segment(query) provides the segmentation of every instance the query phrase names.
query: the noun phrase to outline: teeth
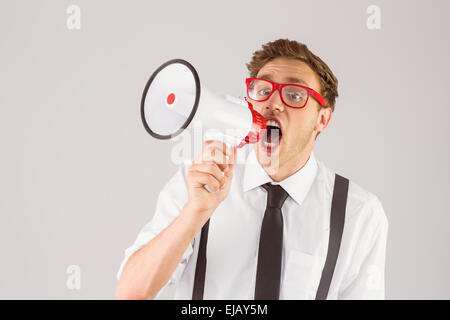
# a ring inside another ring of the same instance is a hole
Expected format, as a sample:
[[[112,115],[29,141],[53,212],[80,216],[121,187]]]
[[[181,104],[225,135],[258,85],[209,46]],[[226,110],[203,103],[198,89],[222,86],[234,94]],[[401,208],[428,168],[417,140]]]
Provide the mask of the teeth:
[[[267,120],[266,122],[266,126],[274,126],[280,128],[279,124],[275,121],[273,120]]]
[[[277,145],[274,143],[270,143],[266,141],[263,141],[264,145],[268,147],[273,147]]]

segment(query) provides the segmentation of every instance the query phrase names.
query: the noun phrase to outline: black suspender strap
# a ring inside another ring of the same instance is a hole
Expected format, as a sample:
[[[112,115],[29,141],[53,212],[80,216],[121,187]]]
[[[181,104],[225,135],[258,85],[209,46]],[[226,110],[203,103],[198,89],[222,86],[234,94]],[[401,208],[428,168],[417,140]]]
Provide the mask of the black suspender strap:
[[[330,232],[327,256],[316,296],[315,300],[326,300],[334,271],[339,251],[344,227],[346,206],[347,200],[349,180],[337,174],[335,176],[335,182],[332,201],[330,219]]]
[[[344,227],[347,198],[348,192],[349,180],[335,173],[335,182],[331,207],[330,222],[330,230],[327,256],[316,296],[316,300],[326,300],[334,271],[339,251]],[[206,254],[209,226],[209,219],[202,228],[201,233],[194,282],[192,300],[203,300],[206,269]]]
[[[192,300],[203,300],[206,269],[206,253],[208,236],[209,226],[209,219],[202,228],[201,233],[197,261],[195,273],[194,284],[193,291]]]

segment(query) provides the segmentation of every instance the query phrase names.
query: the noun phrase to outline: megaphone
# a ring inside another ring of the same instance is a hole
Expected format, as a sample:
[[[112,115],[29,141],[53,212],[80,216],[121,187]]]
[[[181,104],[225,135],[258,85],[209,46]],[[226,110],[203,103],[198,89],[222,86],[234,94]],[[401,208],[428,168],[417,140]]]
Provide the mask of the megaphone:
[[[150,135],[158,139],[169,139],[176,136],[197,121],[200,121],[204,129],[211,130],[219,134],[225,143],[234,146],[241,147],[248,143],[256,143],[264,134],[266,123],[264,117],[254,109],[250,102],[235,100],[226,99],[209,91],[205,86],[201,85],[197,71],[189,62],[181,59],[173,59],[164,63],[151,75],[144,89],[141,101],[141,117],[145,128]]]

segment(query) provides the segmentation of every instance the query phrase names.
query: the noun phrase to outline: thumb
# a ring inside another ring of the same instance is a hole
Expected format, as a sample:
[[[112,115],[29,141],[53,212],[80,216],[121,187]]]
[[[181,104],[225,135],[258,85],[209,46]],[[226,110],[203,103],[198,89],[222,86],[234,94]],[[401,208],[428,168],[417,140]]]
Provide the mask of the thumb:
[[[238,148],[234,147],[232,149],[232,156],[231,160],[227,166],[225,171],[225,175],[228,177],[230,177],[233,173],[234,166],[237,158],[237,149]]]

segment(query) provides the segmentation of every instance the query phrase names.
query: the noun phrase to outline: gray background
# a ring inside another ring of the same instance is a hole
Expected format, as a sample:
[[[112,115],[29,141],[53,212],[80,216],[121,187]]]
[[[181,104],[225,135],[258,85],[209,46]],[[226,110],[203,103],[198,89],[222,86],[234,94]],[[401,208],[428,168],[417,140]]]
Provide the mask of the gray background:
[[[177,169],[168,159],[174,143],[153,140],[142,127],[139,111],[140,97],[146,81],[155,68],[170,58],[184,58],[196,66],[203,81],[210,89],[238,96],[243,94],[243,80],[247,74],[245,63],[263,43],[280,38],[294,39],[305,43],[331,67],[341,83],[335,113],[327,130],[318,138],[315,150],[317,158],[339,173],[348,177],[379,197],[390,222],[386,269],[386,294],[388,299],[449,299],[450,269],[448,192],[450,159],[447,124],[450,114],[448,98],[450,45],[448,40],[450,1],[150,1],[2,1],[0,5],[0,210],[0,299],[71,299],[114,298],[117,271],[123,257],[123,250],[131,244],[142,226],[151,219],[159,191]],[[66,9],[71,3],[81,7],[81,30],[68,30]],[[372,4],[381,7],[381,30],[368,30],[366,8]],[[68,290],[66,269],[70,264],[81,267],[81,290]],[[171,297],[170,290],[162,296]]]

